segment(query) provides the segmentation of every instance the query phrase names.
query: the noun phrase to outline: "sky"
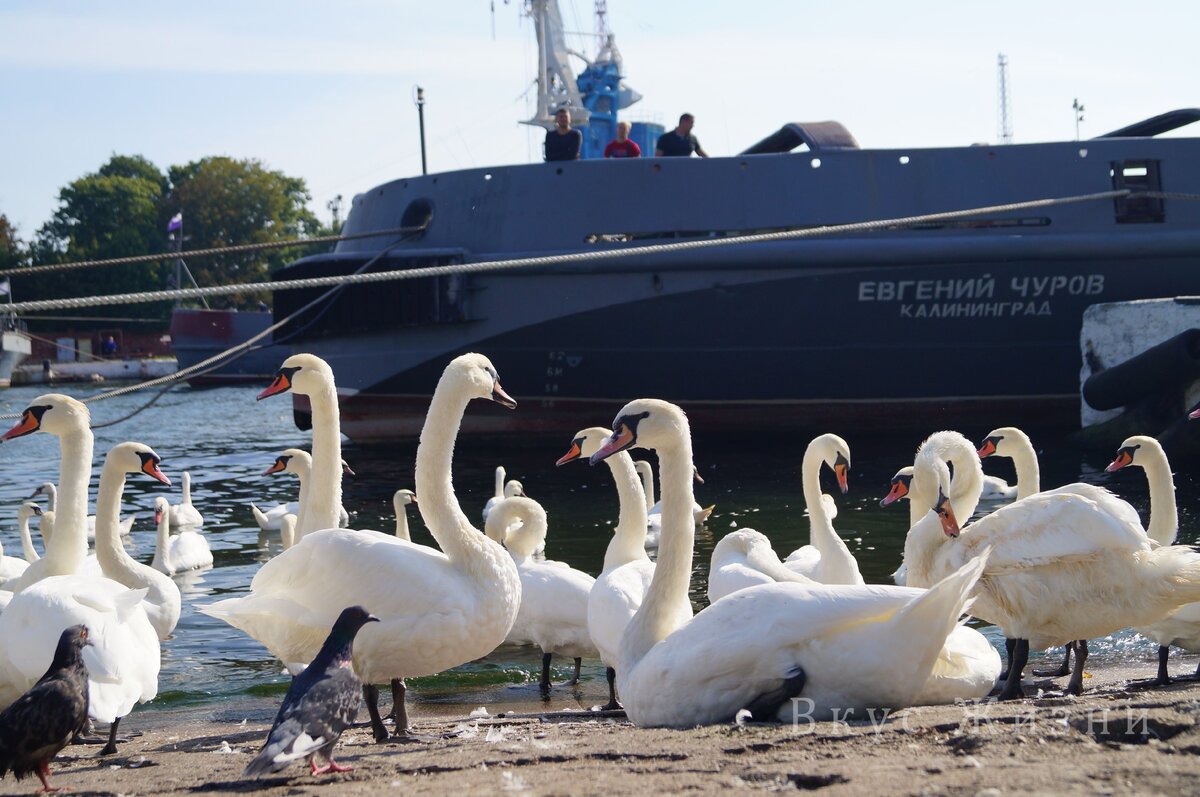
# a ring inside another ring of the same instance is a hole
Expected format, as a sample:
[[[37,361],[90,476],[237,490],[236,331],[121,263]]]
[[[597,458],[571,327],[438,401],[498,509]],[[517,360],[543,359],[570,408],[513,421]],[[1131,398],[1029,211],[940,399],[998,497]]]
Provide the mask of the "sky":
[[[27,241],[52,216],[62,187],[101,166],[114,154],[143,155],[162,169],[214,155],[253,159],[307,183],[317,216],[329,220],[327,203],[397,178],[421,173],[414,86],[425,88],[428,158],[431,172],[540,160],[541,132],[518,123],[531,115],[537,45],[521,1],[454,0],[431,3],[412,0],[209,0],[199,3],[0,0],[0,67],[5,111],[0,126],[0,208]],[[1084,105],[1083,139],[1171,109],[1200,106],[1195,40],[1200,24],[1198,0],[1127,2],[967,1],[917,2],[781,0],[607,0],[609,25],[625,60],[626,82],[646,97],[622,118],[672,124],[684,110],[696,115],[695,133],[710,156],[734,155],[788,121],[839,120],[869,149],[954,146],[997,141],[997,53],[1007,54],[1015,143],[1075,138],[1074,98]],[[592,0],[558,0],[567,31],[594,31]],[[592,38],[581,35],[572,39],[586,55],[596,51]],[[1200,137],[1200,124],[1176,133]]]

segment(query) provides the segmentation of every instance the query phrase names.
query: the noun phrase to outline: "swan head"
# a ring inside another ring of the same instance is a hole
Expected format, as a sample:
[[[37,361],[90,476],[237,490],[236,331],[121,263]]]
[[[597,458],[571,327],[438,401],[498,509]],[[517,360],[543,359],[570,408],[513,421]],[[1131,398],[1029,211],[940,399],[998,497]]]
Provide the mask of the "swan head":
[[[501,387],[497,371],[491,362],[486,356],[476,353],[470,353],[459,356],[450,362],[443,373],[442,379],[455,386],[471,399],[480,398],[492,400],[509,409],[516,409],[517,403]]]
[[[568,451],[556,461],[556,465],[560,466],[584,457],[589,458],[600,449],[604,442],[611,434],[611,430],[600,427],[591,427],[577,432],[572,440]]]
[[[523,497],[526,495],[522,484],[520,481],[514,479],[507,482],[504,487],[503,494],[505,498],[518,497]]]
[[[322,392],[334,384],[334,377],[331,367],[322,359],[312,354],[303,353],[289,356],[277,371],[270,385],[257,396],[259,400],[291,390],[301,395],[311,395]]]
[[[35,489],[27,498],[32,499],[42,495],[51,495],[56,492],[56,488],[54,484],[47,481]]]
[[[17,438],[39,431],[47,432],[58,436],[90,428],[90,414],[87,406],[72,397],[61,394],[44,394],[34,399],[21,414],[20,421],[0,437],[0,442]]]
[[[929,445],[936,440],[932,435],[919,450],[914,465],[914,476],[922,481],[937,485],[937,492],[930,508],[938,517],[943,531],[947,537],[956,538],[961,531],[948,495],[950,491],[951,475],[942,447],[938,445]],[[917,496],[913,494],[909,500],[916,500]]]
[[[848,491],[848,473],[850,466],[850,450],[847,443],[837,435],[830,433],[826,433],[815,438],[809,445],[807,451],[817,455],[835,473],[840,491],[844,494]]]
[[[39,505],[30,501],[26,501],[19,506],[17,516],[19,520],[26,521],[30,518],[36,516],[40,516],[44,513]]]
[[[406,489],[400,489],[395,492],[393,499],[395,505],[406,506],[417,503],[417,499],[416,495],[412,490]]]
[[[904,498],[908,497],[910,493],[914,470],[913,466],[904,466],[892,477],[888,494],[880,502],[880,507],[886,507]]]
[[[678,440],[690,438],[690,430],[685,413],[677,406],[665,401],[654,399],[638,399],[627,404],[618,414],[613,424],[613,432],[590,458],[590,463],[595,464],[618,452],[637,447],[658,450],[676,445]]]
[[[342,472],[344,476],[357,476],[353,470],[344,459],[340,460],[342,468]]]
[[[159,469],[160,457],[147,445],[134,442],[125,442],[114,446],[109,452],[106,458],[106,467],[110,464],[127,473],[141,472],[150,476],[165,485],[170,486],[172,481]]]
[[[1157,440],[1151,437],[1140,435],[1135,435],[1125,440],[1119,448],[1113,461],[1106,467],[1105,472],[1112,473],[1130,465],[1144,465],[1138,461],[1138,451],[1144,449],[1162,448]]]
[[[263,471],[262,475],[270,475],[286,471],[295,474],[302,472],[306,475],[311,469],[311,455],[304,450],[291,448],[285,450],[278,455],[272,465]]]
[[[990,432],[979,445],[977,453],[980,459],[995,455],[1012,458],[1019,445],[1032,446],[1028,436],[1022,431],[1014,427],[1001,427]]]

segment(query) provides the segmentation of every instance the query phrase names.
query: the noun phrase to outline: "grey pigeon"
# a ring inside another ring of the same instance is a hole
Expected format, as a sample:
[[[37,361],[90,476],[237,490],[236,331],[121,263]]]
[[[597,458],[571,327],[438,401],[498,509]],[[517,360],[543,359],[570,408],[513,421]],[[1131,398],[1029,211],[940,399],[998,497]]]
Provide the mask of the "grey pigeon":
[[[352,644],[357,633],[366,623],[380,621],[359,605],[343,610],[317,655],[305,670],[294,678],[262,750],[244,771],[243,776],[258,776],[281,771],[294,761],[307,758],[312,775],[348,771],[352,768],[337,766],[332,758],[332,751],[344,729],[354,721],[362,700],[362,685],[352,668]],[[317,767],[318,756],[328,762],[324,767]]]
[[[91,644],[87,628],[81,624],[67,628],[61,635],[50,668],[32,688],[0,713],[0,779],[11,769],[18,780],[33,772],[37,774],[45,792],[58,791],[49,785],[49,762],[87,725],[88,695],[88,673],[82,657],[82,648]]]

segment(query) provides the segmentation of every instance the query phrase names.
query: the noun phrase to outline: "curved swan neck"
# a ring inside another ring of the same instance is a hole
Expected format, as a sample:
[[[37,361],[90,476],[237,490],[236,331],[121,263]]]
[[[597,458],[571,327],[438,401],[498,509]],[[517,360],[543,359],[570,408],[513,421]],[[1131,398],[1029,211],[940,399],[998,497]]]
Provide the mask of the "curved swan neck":
[[[653,470],[649,462],[642,460],[633,463],[641,479],[642,487],[644,494],[644,503],[647,510],[651,509],[654,505],[655,501],[655,492]]]
[[[45,557],[47,568],[43,576],[73,574],[81,567],[87,552],[87,494],[95,439],[89,428],[71,430],[60,437],[61,462],[58,497],[55,512],[54,533],[47,545]]]
[[[52,512],[56,511],[57,495],[57,487],[52,483],[47,483],[43,486],[47,501],[47,510]]]
[[[645,541],[647,530],[647,506],[649,500],[644,493],[645,476],[639,481],[638,472],[630,455],[623,451],[605,460],[612,474],[618,495],[619,515],[613,537],[606,549],[603,565],[603,573],[634,561],[649,559],[645,549]]]
[[[297,542],[310,532],[339,526],[339,509],[342,505],[342,465],[339,408],[335,385],[331,378],[320,390],[309,394],[312,413],[313,442],[312,447],[312,470],[306,505],[302,503],[302,516],[299,520],[296,535]]]
[[[444,373],[432,397],[418,445],[415,470],[415,492],[419,496],[418,509],[425,524],[443,552],[453,562],[480,550],[487,537],[477,533],[463,511],[454,492],[452,480],[452,461],[457,434],[469,399],[461,395],[446,383],[448,374]]]
[[[940,432],[930,437],[925,446],[932,445],[932,454],[947,462],[953,463],[953,469],[948,496],[956,516],[960,523],[966,523],[976,510],[983,490],[983,477],[982,464],[974,445],[960,434],[953,432]],[[927,509],[932,509],[932,501],[937,499],[935,494]],[[933,483],[936,490],[936,479]]]
[[[836,534],[821,499],[820,471],[825,459],[814,446],[810,445],[806,450],[802,463],[802,488],[809,516],[810,543],[824,556],[829,555],[838,545],[845,545]]]
[[[677,618],[689,604],[689,590],[693,553],[695,524],[692,512],[694,501],[692,490],[693,464],[689,425],[681,413],[679,419],[679,438],[669,447],[659,448],[662,519],[659,554],[654,575],[642,604],[627,628],[621,644],[621,668],[630,669],[655,645],[674,631]]]
[[[1017,501],[1040,492],[1040,466],[1035,449],[1027,436],[1022,435],[1014,440],[1015,449],[1012,458],[1017,480]]]
[[[1147,528],[1147,536],[1162,545],[1170,545],[1174,543],[1178,530],[1178,514],[1176,502],[1176,491],[1168,460],[1161,447],[1150,448],[1144,443],[1137,456],[1146,474],[1149,486],[1150,508],[1150,516]]]
[[[112,461],[106,461],[102,470],[97,501],[97,509],[95,530],[96,534],[95,541],[97,560],[107,577],[123,582],[117,575],[131,569],[133,561],[126,552],[120,539],[119,518],[121,500],[127,479],[125,471]]]

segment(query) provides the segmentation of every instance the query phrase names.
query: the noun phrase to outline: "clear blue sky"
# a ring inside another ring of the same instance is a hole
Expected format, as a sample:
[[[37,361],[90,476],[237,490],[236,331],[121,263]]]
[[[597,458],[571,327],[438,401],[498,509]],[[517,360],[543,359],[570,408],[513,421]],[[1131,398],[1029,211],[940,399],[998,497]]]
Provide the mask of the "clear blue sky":
[[[439,3],[393,0],[209,0],[199,3],[6,0],[0,7],[0,72],[4,79],[4,121],[0,129],[0,209],[28,240],[55,210],[60,187],[102,165],[113,153],[143,155],[163,169],[213,154],[255,159],[307,182],[317,214],[327,219],[326,202],[339,193],[347,200],[371,186],[421,169],[412,86],[425,86],[431,170],[534,161],[541,137],[517,123],[532,112],[528,96],[536,61],[532,24],[520,14],[522,0],[494,0],[455,0]],[[1074,137],[1072,101],[1076,96],[1086,105],[1084,138],[1174,108],[1200,105],[1195,39],[1200,30],[1200,2],[1002,2],[816,2],[812,0],[609,0],[609,20],[625,59],[627,82],[647,97],[626,118],[672,121],[685,109],[698,117],[695,132],[711,155],[732,155],[787,121],[838,119],[868,148],[956,145],[997,140],[996,53],[1009,55],[1015,140],[1019,143]],[[568,30],[592,30],[591,0],[559,0]]]

